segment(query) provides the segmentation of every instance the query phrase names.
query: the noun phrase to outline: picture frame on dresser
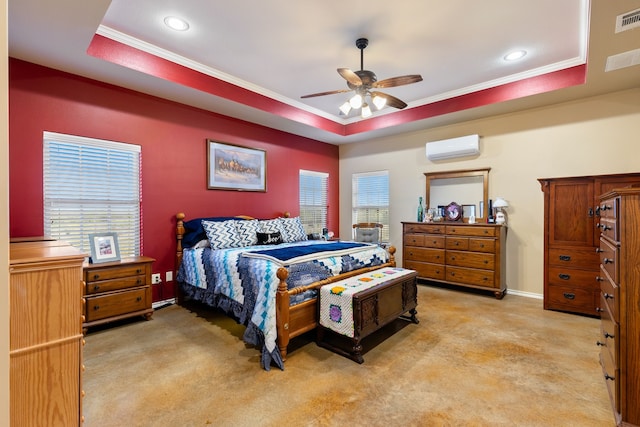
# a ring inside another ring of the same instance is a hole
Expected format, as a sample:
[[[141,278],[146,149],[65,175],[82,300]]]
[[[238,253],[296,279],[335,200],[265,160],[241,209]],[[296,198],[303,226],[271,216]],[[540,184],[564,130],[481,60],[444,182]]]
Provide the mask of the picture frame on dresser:
[[[118,261],[121,259],[117,233],[113,232],[105,232],[103,233],[95,233],[89,234],[90,252],[91,252],[90,263],[100,263]]]

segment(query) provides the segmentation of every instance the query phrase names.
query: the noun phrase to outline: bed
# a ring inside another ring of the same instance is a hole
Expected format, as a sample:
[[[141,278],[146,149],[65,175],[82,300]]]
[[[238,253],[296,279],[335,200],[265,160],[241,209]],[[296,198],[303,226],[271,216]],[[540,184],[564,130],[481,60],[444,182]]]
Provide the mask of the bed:
[[[260,220],[246,216],[198,218],[186,221],[184,212],[176,214],[176,294],[178,303],[188,300],[194,300],[219,309],[246,326],[243,340],[261,350],[261,366],[268,371],[273,364],[283,370],[290,339],[315,329],[317,325],[317,290],[323,285],[385,266],[395,266],[395,247],[383,248],[378,245],[348,241],[309,240],[298,218],[279,218]]]

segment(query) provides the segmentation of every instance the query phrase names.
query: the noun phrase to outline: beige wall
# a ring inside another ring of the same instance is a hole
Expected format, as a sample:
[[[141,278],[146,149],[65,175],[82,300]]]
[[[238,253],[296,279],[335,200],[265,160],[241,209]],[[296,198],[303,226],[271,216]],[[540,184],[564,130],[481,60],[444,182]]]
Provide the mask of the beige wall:
[[[340,146],[340,236],[349,236],[351,224],[351,177],[353,173],[386,169],[390,172],[391,241],[398,249],[398,261],[402,260],[401,221],[414,221],[418,196],[424,196],[425,172],[491,167],[489,182],[489,198],[503,197],[509,201],[509,226],[507,242],[507,283],[509,290],[540,297],[543,291],[543,194],[536,178],[631,172],[640,172],[640,88],[553,106],[478,120],[355,144]],[[478,133],[481,137],[481,154],[477,159],[448,161],[435,163],[425,157],[425,142],[461,136]]]
[[[8,193],[8,93],[6,89],[0,92],[0,426],[9,425],[9,303],[8,280],[8,232],[9,228]],[[0,56],[3,60],[0,66],[0,86],[8,88],[8,63],[7,34],[7,0],[0,0]]]

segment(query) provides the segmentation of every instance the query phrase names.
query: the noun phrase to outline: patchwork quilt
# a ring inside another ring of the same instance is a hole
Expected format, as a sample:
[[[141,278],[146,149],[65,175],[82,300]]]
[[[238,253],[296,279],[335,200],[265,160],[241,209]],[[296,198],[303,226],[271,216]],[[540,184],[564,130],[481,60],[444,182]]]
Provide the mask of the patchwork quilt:
[[[310,284],[332,276],[364,267],[379,265],[389,260],[387,252],[376,245],[364,244],[344,245],[344,242],[304,241],[286,244],[220,249],[216,250],[209,248],[185,249],[183,253],[183,261],[178,271],[177,280],[186,296],[223,310],[247,326],[243,339],[248,343],[262,348],[261,362],[264,369],[269,370],[272,363],[284,370],[284,366],[276,343],[276,316],[275,297],[279,281],[276,274],[278,268],[285,265],[289,271],[287,283],[289,289]],[[292,306],[317,295],[315,290],[293,296],[291,300]],[[279,253],[284,247],[309,253],[286,258]]]

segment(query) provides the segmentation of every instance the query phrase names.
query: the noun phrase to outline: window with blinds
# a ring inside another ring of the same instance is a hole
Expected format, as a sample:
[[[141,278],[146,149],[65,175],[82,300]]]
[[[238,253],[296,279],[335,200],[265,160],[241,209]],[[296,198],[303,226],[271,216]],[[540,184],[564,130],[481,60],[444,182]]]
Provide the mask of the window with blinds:
[[[44,234],[65,241],[90,254],[89,233],[113,232],[117,233],[121,257],[134,256],[141,254],[141,163],[141,146],[54,133],[44,132],[44,140],[43,183],[44,187]]]
[[[325,173],[305,170],[299,170],[299,189],[300,219],[307,233],[321,233],[323,228],[327,228],[327,200],[328,186],[327,186],[329,174]]]
[[[389,242],[389,178],[388,171],[375,171],[377,172],[359,173],[352,175],[352,221],[354,224],[359,223],[379,223],[383,224],[381,241],[385,242]]]

